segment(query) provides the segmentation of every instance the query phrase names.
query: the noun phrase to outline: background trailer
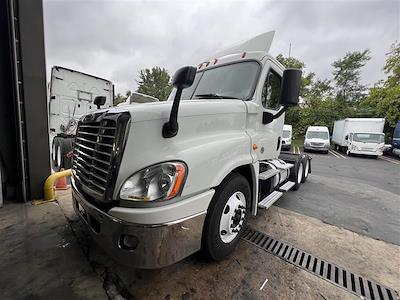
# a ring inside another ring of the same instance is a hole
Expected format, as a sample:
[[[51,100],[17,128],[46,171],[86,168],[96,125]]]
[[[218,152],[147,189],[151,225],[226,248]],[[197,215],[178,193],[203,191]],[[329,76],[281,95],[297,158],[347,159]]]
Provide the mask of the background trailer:
[[[0,62],[0,150],[1,192],[4,199],[9,200],[28,201],[42,198],[43,182],[50,173],[49,148],[47,116],[45,56],[44,44],[43,9],[41,0],[6,0],[0,2],[0,39],[1,43]]]

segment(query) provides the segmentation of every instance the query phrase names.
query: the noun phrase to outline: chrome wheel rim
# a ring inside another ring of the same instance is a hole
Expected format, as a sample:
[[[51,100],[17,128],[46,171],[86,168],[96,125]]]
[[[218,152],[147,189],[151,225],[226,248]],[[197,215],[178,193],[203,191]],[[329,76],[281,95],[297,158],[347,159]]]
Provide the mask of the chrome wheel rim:
[[[220,237],[223,243],[229,243],[233,241],[237,236],[242,228],[245,217],[246,211],[246,199],[243,193],[239,191],[232,194],[226,203],[221,215],[220,222],[219,231]]]

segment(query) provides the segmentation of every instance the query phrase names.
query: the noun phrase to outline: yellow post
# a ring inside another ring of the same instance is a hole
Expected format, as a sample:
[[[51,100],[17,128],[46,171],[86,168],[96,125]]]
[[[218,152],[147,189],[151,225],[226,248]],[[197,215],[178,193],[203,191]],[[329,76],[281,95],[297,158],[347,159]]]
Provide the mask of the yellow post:
[[[44,199],[42,200],[33,200],[32,203],[33,205],[37,205],[49,202],[54,201],[56,200],[54,188],[55,179],[56,180],[63,177],[71,176],[72,173],[70,168],[66,170],[54,173],[47,178],[44,184]]]

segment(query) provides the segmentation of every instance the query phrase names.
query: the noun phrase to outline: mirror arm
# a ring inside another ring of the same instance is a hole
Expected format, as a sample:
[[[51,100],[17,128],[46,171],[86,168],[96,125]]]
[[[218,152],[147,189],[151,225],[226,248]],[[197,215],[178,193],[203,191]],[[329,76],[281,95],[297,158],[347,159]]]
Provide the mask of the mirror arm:
[[[286,111],[288,107],[286,106],[284,106],[278,113],[274,114],[267,112],[263,112],[263,121],[262,119],[263,124],[268,124],[272,122],[273,120],[278,118]]]
[[[183,88],[177,88],[177,90],[174,98],[170,115],[170,118],[168,122],[164,123],[163,127],[162,132],[164,138],[170,138],[176,136],[178,132],[179,126],[177,119],[179,104]]]

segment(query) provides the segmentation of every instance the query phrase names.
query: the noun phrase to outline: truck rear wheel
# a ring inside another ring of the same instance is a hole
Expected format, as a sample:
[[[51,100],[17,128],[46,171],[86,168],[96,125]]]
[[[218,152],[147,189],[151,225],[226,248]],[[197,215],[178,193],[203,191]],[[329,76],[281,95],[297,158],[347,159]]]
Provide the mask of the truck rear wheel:
[[[310,159],[309,161],[308,157],[303,157],[302,162],[304,173],[303,171],[302,181],[301,179],[302,183],[303,183],[307,181],[308,176],[310,168]]]
[[[240,239],[246,225],[247,215],[247,211],[250,205],[250,187],[248,182],[245,177],[239,174],[232,173],[223,181],[217,189],[208,209],[203,232],[202,244],[205,254],[212,259],[218,261],[223,259],[233,252]]]
[[[300,186],[303,181],[304,166],[303,165],[302,160],[300,160],[296,163],[295,168],[295,174],[294,178],[295,184],[293,187],[293,190],[298,190]]]
[[[53,170],[57,172],[61,170],[62,168],[67,169],[71,168],[72,164],[72,159],[67,156],[70,151],[72,150],[73,142],[73,138],[70,137],[66,138],[61,136],[57,136],[53,138],[52,151],[52,164]]]

